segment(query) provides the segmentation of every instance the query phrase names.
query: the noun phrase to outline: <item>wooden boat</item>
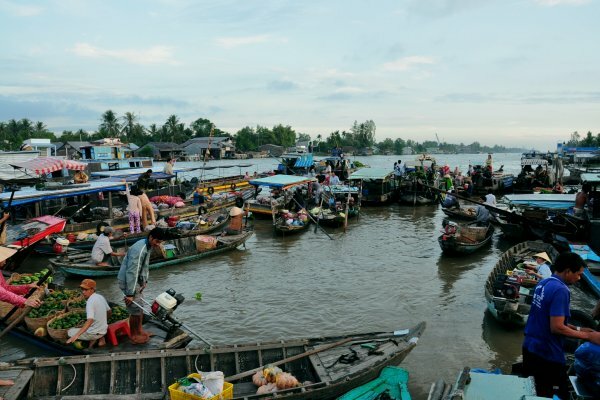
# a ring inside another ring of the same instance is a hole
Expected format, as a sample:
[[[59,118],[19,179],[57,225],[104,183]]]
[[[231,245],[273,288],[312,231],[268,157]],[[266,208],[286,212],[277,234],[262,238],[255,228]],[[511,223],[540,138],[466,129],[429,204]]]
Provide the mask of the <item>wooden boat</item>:
[[[297,233],[306,231],[310,226],[310,218],[306,222],[301,225],[287,224],[284,217],[279,216],[276,220],[273,226],[276,233],[285,235]]]
[[[214,211],[210,213],[183,219],[193,225],[193,229],[185,230],[182,234],[186,236],[193,236],[200,235],[216,231],[225,227],[229,220],[229,212],[227,208]],[[118,237],[111,240],[112,248],[125,247],[134,243],[138,240],[147,237],[148,232],[140,232],[142,233],[129,234]],[[38,254],[56,255],[53,246],[56,239],[62,235],[54,235],[47,236],[47,239],[39,243],[35,249]],[[76,242],[71,242],[68,246],[68,250],[84,250],[91,251],[95,243],[95,240],[82,240],[76,239]]]
[[[116,352],[105,355],[39,358],[16,361],[13,366],[31,369],[33,374],[29,382],[27,399],[124,399],[133,397],[147,399],[163,399],[167,387],[178,379],[198,370],[204,371],[217,370],[224,372],[226,382],[233,383],[233,398],[246,400],[272,398],[291,400],[334,399],[352,389],[378,377],[383,368],[389,365],[398,365],[416,345],[425,328],[424,321],[409,329],[392,332],[379,332],[353,335],[304,339],[288,339],[270,342],[212,346],[205,348],[193,348],[122,353]],[[294,375],[303,385],[292,389],[280,390],[270,396],[256,395],[257,387],[252,383],[251,375],[267,364],[277,364],[285,371]],[[359,357],[352,362],[344,361],[355,356]]]
[[[598,276],[600,273],[600,257],[587,245],[578,245],[570,244],[569,246],[572,251],[580,255],[585,262],[587,266],[584,270],[584,274],[582,275],[582,279],[588,286],[597,298],[600,298],[600,280]]]
[[[362,202],[374,205],[385,204],[397,199],[398,195],[398,184],[393,171],[386,168],[361,168],[350,175],[348,179],[353,185],[361,187]]]
[[[95,347],[91,349],[86,348],[78,349],[73,344],[69,345],[56,341],[49,336],[40,337],[35,335],[23,324],[12,329],[9,333],[12,337],[25,341],[32,345],[59,355],[105,354],[116,351],[123,352],[130,352],[145,351],[153,349],[162,349],[183,348],[192,341],[192,337],[175,325],[171,325],[163,324],[157,321],[149,320],[144,320],[144,330],[152,333],[149,343],[138,345],[131,344],[128,339],[120,339],[118,346],[113,346],[108,343],[103,347]],[[0,324],[0,328],[4,328],[4,324]]]
[[[391,400],[410,400],[411,398],[407,387],[409,375],[408,371],[396,366],[387,366],[382,371],[379,377],[368,383],[354,389],[337,399],[338,400],[373,400],[379,398],[383,398]]]
[[[543,399],[536,396],[535,383],[533,377],[524,378],[514,375],[507,375],[481,371],[472,371],[467,366],[459,375],[454,384],[448,384],[442,380],[435,382],[432,386],[429,392],[428,400],[452,400],[456,399],[473,400],[491,400],[500,399],[513,400],[520,399]]]
[[[511,271],[516,268],[519,263],[528,258],[532,258],[535,253],[546,252],[553,262],[559,254],[552,245],[539,241],[528,241],[517,244],[503,253],[486,280],[485,287],[485,296],[488,309],[492,316],[502,323],[509,325],[525,326],[530,309],[531,295],[532,289],[535,285],[536,281],[523,280],[520,284],[517,279],[508,279],[507,271]]]
[[[476,220],[476,210],[471,207],[462,207],[460,208],[442,208],[442,212],[443,212],[452,220],[464,221],[468,221],[472,222]]]
[[[149,269],[156,269],[168,266],[192,261],[233,250],[242,245],[252,236],[253,231],[246,231],[238,235],[231,235],[221,236],[221,234],[206,235],[213,237],[216,242],[215,248],[208,248],[201,251],[197,250],[195,237],[183,237],[178,239],[165,241],[160,249],[153,249]],[[95,277],[114,276],[118,274],[120,267],[120,260],[115,259],[111,261],[112,265],[105,267],[100,267],[90,263],[90,252],[81,252],[74,254],[69,254],[51,259],[50,262],[54,267],[61,269],[64,274],[73,276],[86,277]]]
[[[486,227],[482,227],[465,225],[453,224],[458,227],[453,232],[447,227],[451,227],[452,222],[449,222],[445,230],[445,233],[439,236],[438,242],[442,250],[445,254],[455,254],[453,255],[469,254],[473,253],[491,242],[494,231],[494,227],[490,224]]]
[[[573,216],[566,213],[554,210],[542,209],[523,209],[519,214],[513,215],[510,213],[506,212],[496,218],[497,225],[500,227],[505,237],[518,240],[537,239],[544,239],[549,233],[553,233],[573,239],[586,237],[589,226],[589,222],[585,219]]]
[[[265,197],[251,199],[246,201],[245,208],[255,215],[271,217],[275,223],[276,214],[283,209],[287,209],[291,205],[294,209],[297,205],[293,202],[293,190],[297,190],[302,186],[307,186],[316,180],[313,178],[299,176],[279,174],[256,179],[252,179],[249,183],[256,188],[257,192],[259,188],[266,187],[270,189],[269,195]],[[273,196],[275,192],[279,192],[277,196]]]
[[[321,225],[332,227],[341,227],[345,225],[347,219],[358,217],[360,213],[361,199],[361,192],[359,187],[347,185],[335,185],[331,186],[323,186],[322,200],[323,207],[315,207],[309,210],[311,217]],[[326,206],[332,204],[328,207]]]

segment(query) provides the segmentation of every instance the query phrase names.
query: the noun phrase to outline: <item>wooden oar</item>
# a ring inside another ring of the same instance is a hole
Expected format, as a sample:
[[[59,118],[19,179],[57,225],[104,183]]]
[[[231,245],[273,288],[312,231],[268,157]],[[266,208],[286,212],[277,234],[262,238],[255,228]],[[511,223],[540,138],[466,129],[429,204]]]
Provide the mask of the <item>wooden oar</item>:
[[[22,314],[5,328],[0,334],[0,339],[9,332],[25,318],[31,308],[28,306],[24,309]],[[20,307],[14,306],[0,321],[0,325],[4,324],[16,311]],[[51,267],[48,267],[48,272],[38,280],[37,284],[38,286],[44,283],[48,278],[54,271]],[[31,288],[24,298],[29,298],[38,288]]]
[[[324,346],[317,349],[313,349],[300,354],[294,355],[270,364],[271,365],[276,366],[291,362],[323,351],[336,347],[357,339],[354,337],[349,337],[342,340]],[[226,381],[233,381],[252,375],[260,370],[264,369],[264,366],[260,366],[260,367],[231,376],[225,378]]]

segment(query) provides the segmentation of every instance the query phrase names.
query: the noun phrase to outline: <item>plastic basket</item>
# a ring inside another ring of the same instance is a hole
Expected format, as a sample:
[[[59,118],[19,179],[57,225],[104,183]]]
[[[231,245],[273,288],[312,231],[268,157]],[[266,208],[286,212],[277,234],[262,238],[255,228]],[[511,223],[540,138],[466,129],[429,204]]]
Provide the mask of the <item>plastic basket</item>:
[[[486,236],[489,227],[478,227],[462,226],[459,231],[460,235],[465,238],[472,240],[477,241],[483,240]]]
[[[199,235],[195,237],[196,247],[197,251],[200,252],[213,249],[217,247],[217,240],[214,236],[206,235]]]
[[[170,399],[173,400],[198,400],[202,399],[202,397],[191,394],[186,393],[178,390],[179,385],[178,381],[168,387]],[[212,397],[203,400],[222,400],[233,399],[233,384],[228,382],[224,382],[223,389],[221,393]],[[201,374],[193,373],[189,375],[188,374],[188,378],[196,378],[201,379]]]

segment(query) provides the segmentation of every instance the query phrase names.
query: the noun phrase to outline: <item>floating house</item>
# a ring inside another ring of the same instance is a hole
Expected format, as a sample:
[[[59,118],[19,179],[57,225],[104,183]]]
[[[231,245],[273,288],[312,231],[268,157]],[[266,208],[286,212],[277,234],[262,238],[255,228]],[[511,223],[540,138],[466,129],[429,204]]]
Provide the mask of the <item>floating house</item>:
[[[182,144],[184,157],[191,160],[196,159],[203,159],[207,152],[209,153],[209,158],[220,159],[231,159],[235,158],[235,146],[232,139],[229,137],[202,137],[190,139]]]

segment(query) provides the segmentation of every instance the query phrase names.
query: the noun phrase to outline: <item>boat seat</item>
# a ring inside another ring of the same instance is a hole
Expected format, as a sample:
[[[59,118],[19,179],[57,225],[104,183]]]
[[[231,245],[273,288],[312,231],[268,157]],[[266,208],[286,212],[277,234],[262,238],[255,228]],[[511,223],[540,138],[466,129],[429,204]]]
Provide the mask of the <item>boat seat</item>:
[[[130,328],[128,319],[124,319],[124,320],[113,323],[108,325],[107,333],[105,338],[114,346],[118,346],[117,333],[123,334],[128,336],[127,337],[131,338]]]

